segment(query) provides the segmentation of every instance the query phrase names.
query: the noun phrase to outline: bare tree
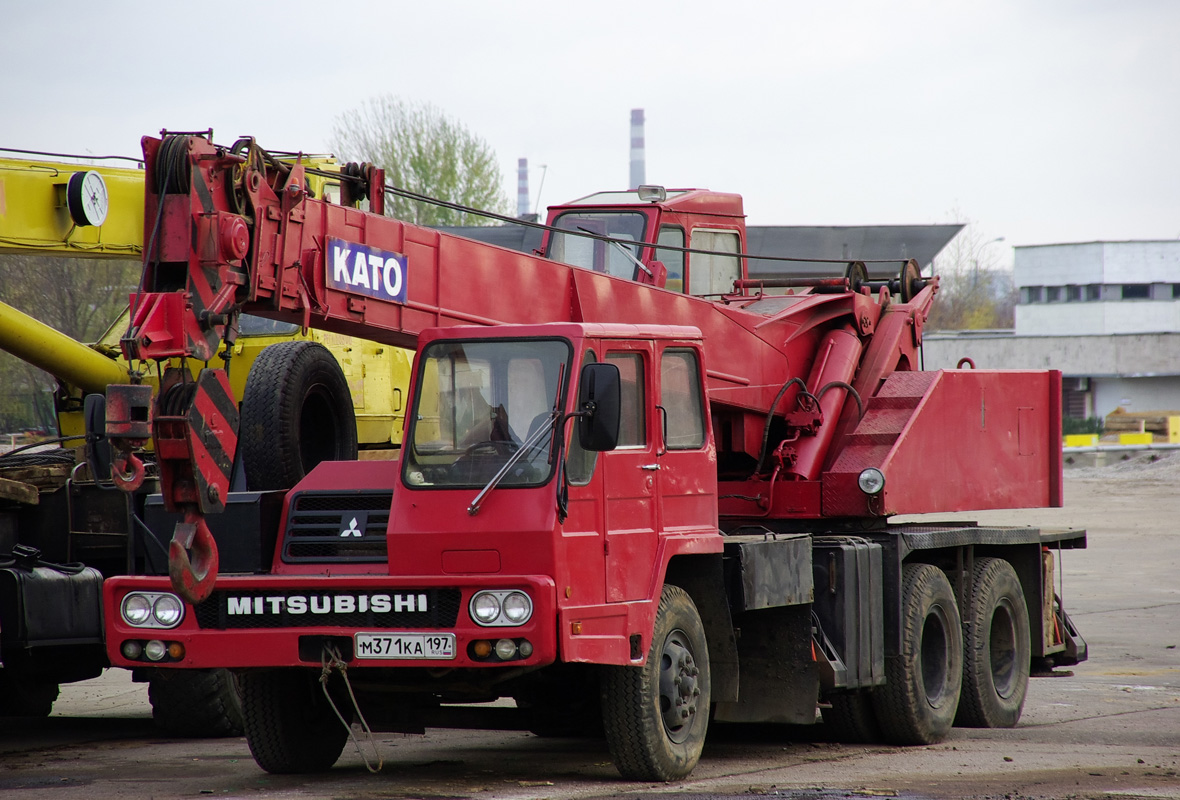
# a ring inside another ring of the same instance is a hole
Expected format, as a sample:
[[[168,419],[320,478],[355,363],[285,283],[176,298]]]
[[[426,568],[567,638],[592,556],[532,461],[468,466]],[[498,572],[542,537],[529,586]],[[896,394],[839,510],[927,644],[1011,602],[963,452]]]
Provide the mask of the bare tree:
[[[14,307],[79,341],[88,343],[98,340],[123,308],[139,277],[140,264],[133,261],[0,254],[0,298]],[[52,393],[56,387],[56,379],[7,353],[0,353],[0,430],[12,431],[30,428],[53,430],[55,426]]]
[[[342,114],[334,125],[331,146],[345,160],[371,162],[385,169],[387,180],[397,187],[475,208],[503,214],[512,214],[511,201],[504,189],[503,179],[495,154],[488,145],[465,126],[430,104],[410,104],[389,94],[371,99],[360,108]],[[387,213],[402,220],[424,225],[473,225],[494,224],[493,220],[391,195],[386,202]]]
[[[940,287],[927,324],[933,330],[993,329],[1013,327],[1017,295],[1011,270],[1003,266],[1000,259],[1002,238],[988,237],[971,221],[935,259],[933,265],[934,273],[940,276]]]

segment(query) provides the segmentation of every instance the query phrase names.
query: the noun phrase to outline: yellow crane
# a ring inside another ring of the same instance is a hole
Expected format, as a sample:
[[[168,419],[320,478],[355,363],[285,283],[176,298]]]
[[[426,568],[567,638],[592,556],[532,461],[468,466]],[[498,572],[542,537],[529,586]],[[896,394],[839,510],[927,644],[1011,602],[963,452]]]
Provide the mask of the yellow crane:
[[[144,230],[144,173],[141,169],[0,157],[0,253],[132,259],[142,258]],[[412,358],[409,351],[338,335],[246,320],[242,336],[234,343],[231,383],[240,401],[250,367],[265,347],[282,341],[305,340],[321,343],[336,357],[350,390],[361,451],[383,450],[400,446],[404,413],[402,404]],[[0,348],[57,376],[79,399],[82,392],[102,392],[108,383],[126,380],[129,367],[119,352],[118,339],[127,326],[126,313],[114,322],[98,341],[82,349],[77,342],[0,301]],[[63,436],[82,432],[82,416],[66,408],[58,415]],[[331,195],[339,187],[320,175],[311,177],[314,196]],[[308,161],[329,172],[340,167],[335,158],[318,157]]]
[[[95,677],[109,664],[101,643],[101,578],[147,566],[149,543],[133,544],[149,486],[128,506],[121,492],[108,491],[86,469],[80,454],[57,451],[52,462],[0,456],[0,590],[24,599],[0,607],[0,715],[48,715],[60,684]],[[316,354],[320,373],[340,372],[294,405],[294,435],[309,437],[299,448],[303,465],[269,464],[271,482],[295,481],[318,460],[349,457],[358,444],[361,457],[390,457],[401,443],[405,393],[413,354],[400,348],[243,316],[240,333],[231,346],[230,384],[241,403],[253,365],[261,365],[254,391],[282,382],[299,390],[298,379],[285,365],[291,354]],[[139,169],[0,156],[0,253],[79,258],[78,270],[86,269],[85,259],[141,259],[143,254],[145,172]],[[143,366],[126,362],[118,343],[128,326],[129,310],[124,311],[95,343],[83,344],[6,303],[0,301],[0,348],[56,376],[59,386],[55,401],[61,435],[82,437],[86,432],[86,396],[102,395],[109,383],[126,383],[131,372]],[[219,735],[240,733],[241,718],[233,683],[224,670],[163,673],[144,671],[135,678],[148,682],[156,722],[172,735]],[[329,178],[314,176],[309,190],[319,198],[340,190]],[[336,159],[314,159],[321,171],[339,170]],[[83,562],[86,570],[61,572],[63,562]],[[356,439],[339,435],[355,416]],[[154,386],[157,375],[144,369],[143,382]],[[337,435],[324,437],[326,422],[335,422]]]

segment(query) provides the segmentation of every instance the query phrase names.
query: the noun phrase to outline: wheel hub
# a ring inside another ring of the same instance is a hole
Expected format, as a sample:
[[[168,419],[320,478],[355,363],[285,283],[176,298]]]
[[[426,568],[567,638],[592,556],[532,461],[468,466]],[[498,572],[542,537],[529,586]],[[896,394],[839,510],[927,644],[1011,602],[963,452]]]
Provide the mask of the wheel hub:
[[[670,633],[664,643],[661,655],[659,689],[660,710],[666,732],[673,742],[680,742],[687,738],[694,718],[698,711],[697,703],[701,693],[699,682],[699,671],[683,632],[677,630]]]

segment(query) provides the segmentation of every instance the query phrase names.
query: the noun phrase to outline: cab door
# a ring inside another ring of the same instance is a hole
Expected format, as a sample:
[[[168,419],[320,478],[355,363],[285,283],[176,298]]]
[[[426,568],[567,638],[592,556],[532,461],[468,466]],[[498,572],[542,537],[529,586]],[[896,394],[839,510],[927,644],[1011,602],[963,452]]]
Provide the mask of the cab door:
[[[618,448],[601,454],[599,466],[603,474],[605,539],[604,543],[607,602],[647,599],[655,563],[658,525],[657,483],[659,467],[651,421],[654,407],[652,374],[654,349],[652,341],[610,341],[604,360],[619,367],[621,382],[621,422]]]
[[[655,420],[659,422],[658,476],[659,522],[662,535],[693,534],[717,531],[717,472],[716,455],[710,434],[699,348],[684,344],[668,343],[661,347],[659,355],[659,382]]]

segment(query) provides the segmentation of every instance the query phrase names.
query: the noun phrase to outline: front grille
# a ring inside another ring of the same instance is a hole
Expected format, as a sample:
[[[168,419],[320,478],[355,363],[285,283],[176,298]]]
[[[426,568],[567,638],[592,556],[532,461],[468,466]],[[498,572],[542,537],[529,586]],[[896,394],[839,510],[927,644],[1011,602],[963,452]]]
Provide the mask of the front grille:
[[[385,561],[387,557],[386,533],[392,501],[392,491],[353,491],[346,494],[308,491],[295,494],[290,503],[281,559],[286,563],[327,562],[371,563]]]
[[[457,588],[336,591],[216,591],[206,600],[195,607],[196,620],[201,629],[258,629],[324,627],[341,627],[359,630],[392,628],[397,629],[446,629],[455,627],[461,606],[461,591]]]

